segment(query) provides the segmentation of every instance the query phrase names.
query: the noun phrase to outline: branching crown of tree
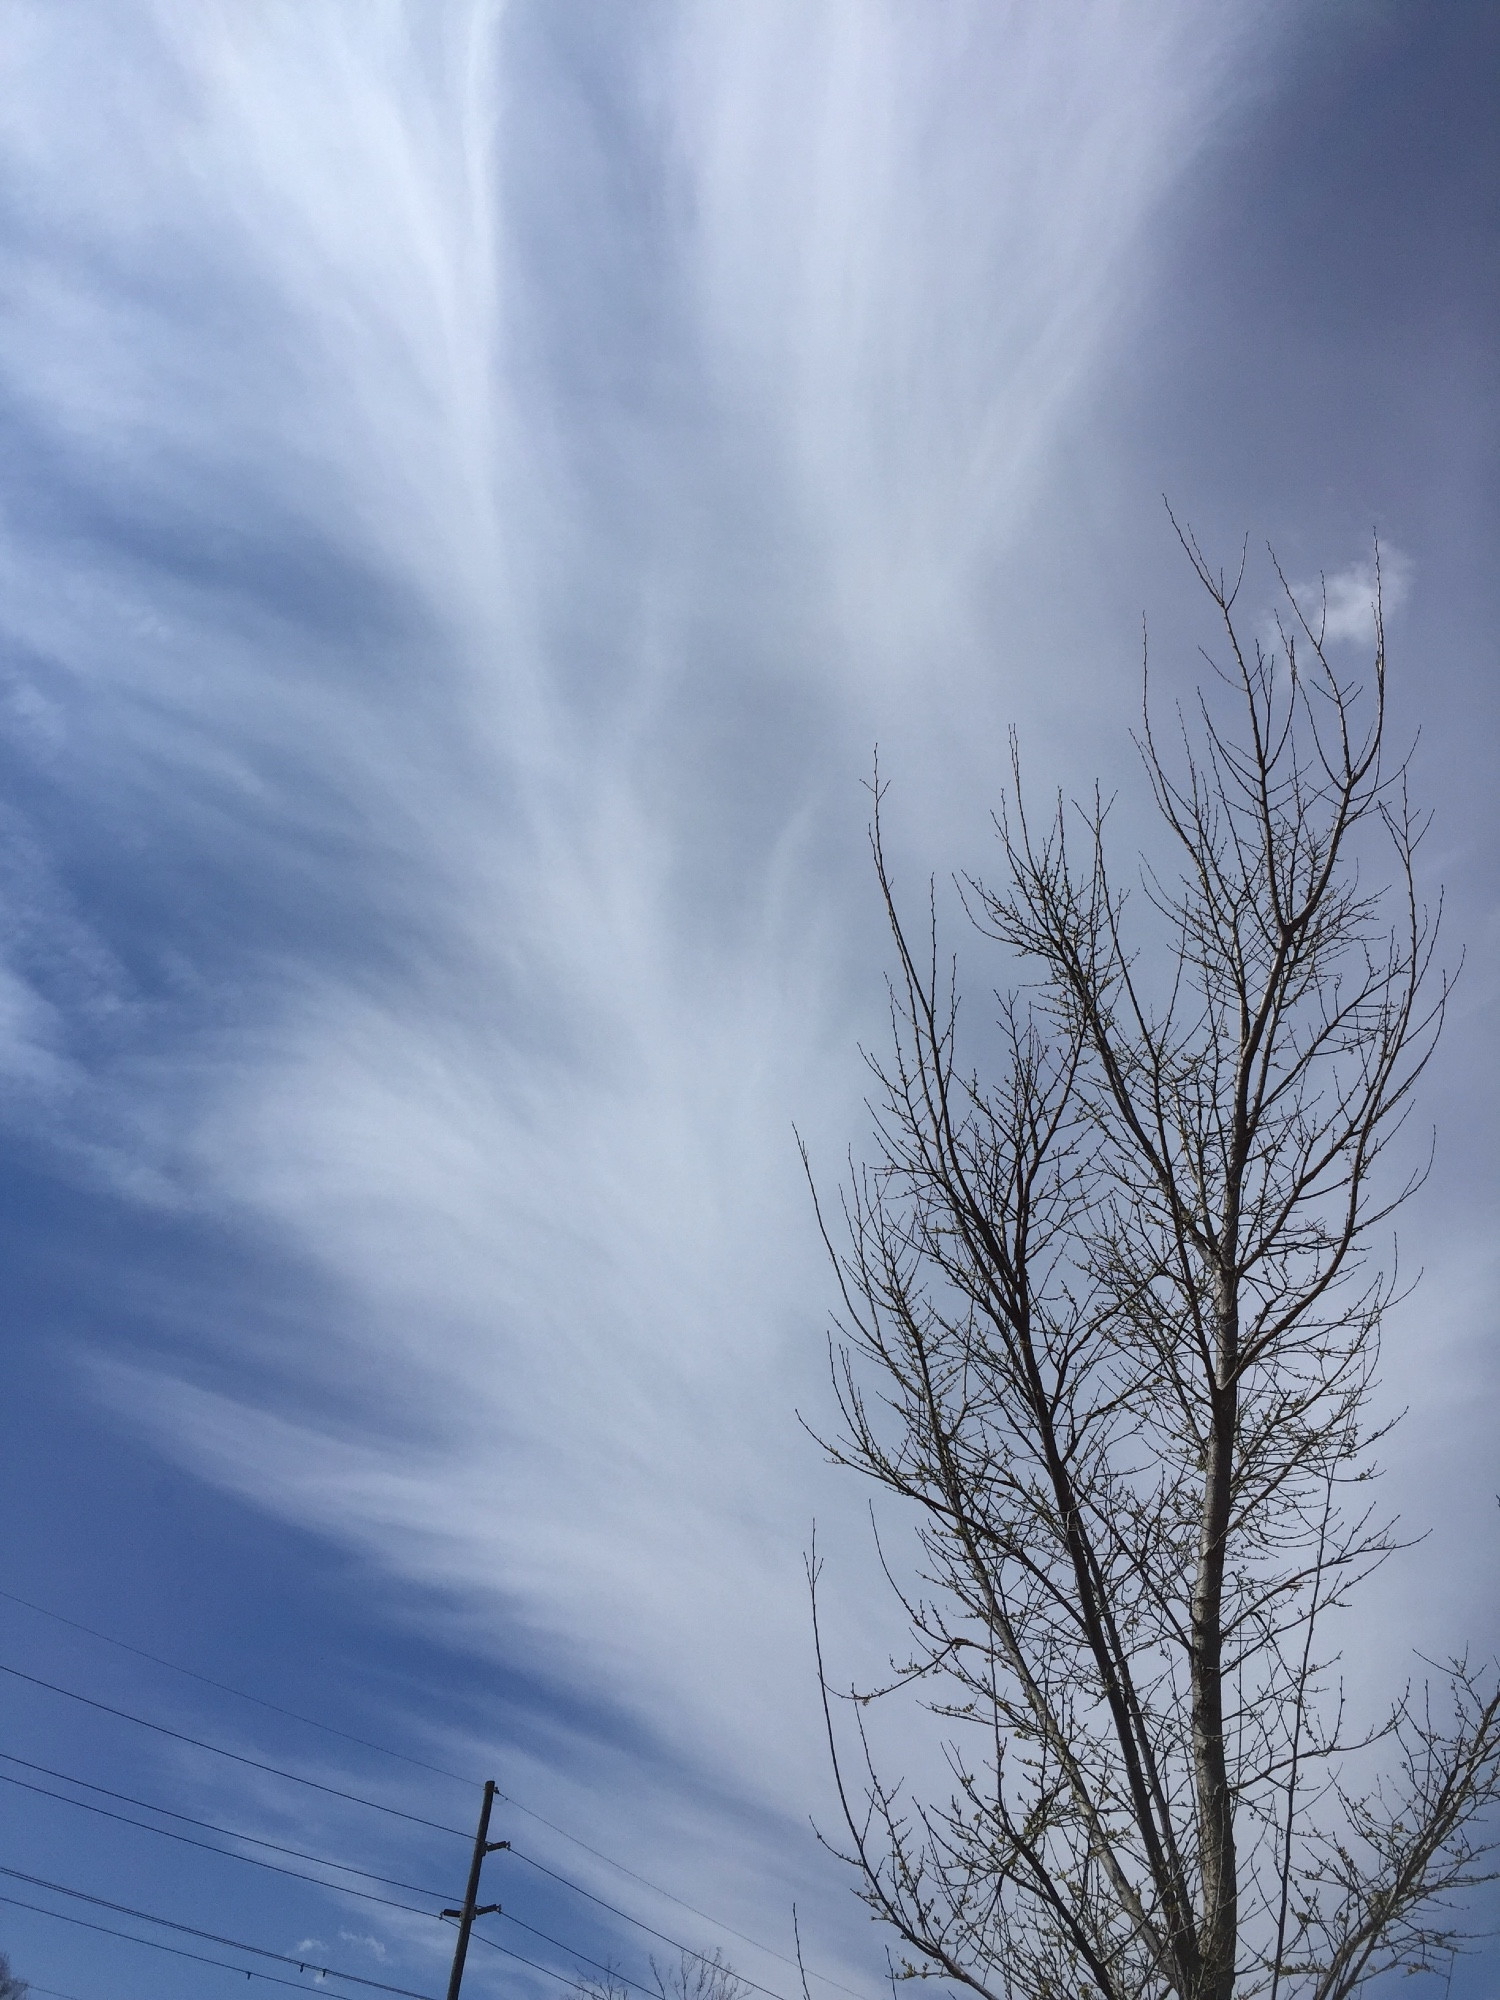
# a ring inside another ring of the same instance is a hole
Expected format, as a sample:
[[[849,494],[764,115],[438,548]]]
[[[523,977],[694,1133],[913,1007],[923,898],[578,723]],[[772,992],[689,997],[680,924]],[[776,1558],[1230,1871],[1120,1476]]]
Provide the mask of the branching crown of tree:
[[[919,943],[899,917],[875,811],[873,856],[895,943],[890,1052],[874,1061],[876,1145],[845,1191],[834,1381],[843,1419],[831,1455],[917,1507],[921,1558],[910,1587],[895,1578],[913,1648],[883,1688],[852,1691],[855,1765],[825,1672],[829,1736],[861,1895],[907,1944],[904,1970],[1013,2000],[1229,2000],[1230,1995],[1339,2000],[1387,1968],[1443,1968],[1463,1935],[1453,1899],[1485,1876],[1484,1814],[1498,1790],[1500,1701],[1464,1659],[1362,1732],[1345,1721],[1327,1620],[1396,1543],[1373,1502],[1370,1403],[1381,1321],[1398,1281],[1371,1259],[1371,1236],[1415,1186],[1386,1160],[1433,1048],[1447,995],[1413,873],[1423,826],[1385,749],[1385,650],[1376,565],[1373,665],[1362,688],[1333,662],[1323,620],[1285,586],[1277,646],[1246,642],[1237,593],[1186,533],[1182,542],[1220,624],[1213,676],[1167,746],[1147,711],[1138,746],[1171,863],[1142,869],[1129,897],[1108,865],[1104,800],[1034,819],[1015,780],[999,821],[1000,884],[963,883],[969,918],[1017,967],[998,1009],[1003,1060],[990,1081],[960,1063],[955,973],[941,961],[934,904]],[[949,1796],[919,1800],[880,1772],[863,1704],[915,1684],[949,1723]]]
[[[703,1954],[681,1948],[675,1961],[660,1964],[654,1957],[649,1963],[657,2000],[750,2000],[751,1988],[718,1949]],[[649,1989],[612,1970],[601,1977],[580,1979],[576,1988],[585,2000],[636,2000]]]

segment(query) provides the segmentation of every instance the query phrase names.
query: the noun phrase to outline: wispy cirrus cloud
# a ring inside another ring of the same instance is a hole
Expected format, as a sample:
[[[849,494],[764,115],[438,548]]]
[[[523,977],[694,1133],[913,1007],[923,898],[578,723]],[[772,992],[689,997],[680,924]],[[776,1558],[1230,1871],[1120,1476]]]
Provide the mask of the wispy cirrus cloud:
[[[497,1654],[524,1647],[732,1799],[800,1819],[817,1755],[798,1567],[818,1474],[790,1407],[815,1379],[823,1279],[790,1143],[793,1114],[831,1151],[860,1119],[853,1030],[876,1001],[848,984],[860,777],[877,731],[909,743],[919,810],[975,777],[923,765],[936,713],[976,693],[994,640],[991,566],[1019,534],[1057,428],[1139,304],[1155,216],[1239,88],[1262,9],[1145,5],[601,10],[327,5],[270,12],[206,5],[93,10],[88,34],[30,9],[7,57],[4,380],[16,453],[4,500],[9,749],[29,830],[57,881],[48,936],[81,925],[113,1001],[107,1032],[38,955],[18,954],[3,993],[10,1046],[92,1174],[270,1241],[320,1279],[296,1338],[271,1352],[236,1309],[173,1364],[127,1352],[99,1360],[107,1392],[203,1475],[445,1593]],[[1041,699],[1019,679],[979,701]]]

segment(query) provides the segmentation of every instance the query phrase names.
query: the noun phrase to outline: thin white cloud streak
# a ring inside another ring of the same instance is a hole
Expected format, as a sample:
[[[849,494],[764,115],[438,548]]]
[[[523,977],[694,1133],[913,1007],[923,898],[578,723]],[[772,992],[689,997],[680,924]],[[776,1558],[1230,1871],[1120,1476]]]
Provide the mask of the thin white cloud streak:
[[[680,97],[702,229],[698,285],[716,354],[783,446],[799,516],[817,560],[827,642],[852,676],[910,678],[915,661],[990,643],[969,599],[977,578],[1021,523],[1058,423],[1101,353],[1135,323],[1153,268],[1147,223],[1268,47],[1249,48],[1252,24],[1271,40],[1275,10],[1231,9],[1208,32],[1184,10],[1129,5],[957,8],[919,15],[880,6],[690,10]]]
[[[1141,303],[1156,211],[1223,112],[1259,8],[762,6],[644,13],[326,6],[255,10],[199,4],[99,15],[99,40],[29,10],[8,61],[6,149],[34,205],[0,357],[8,380],[81,476],[131,508],[304,530],[319,560],[386,583],[411,632],[358,647],[256,586],[142,555],[106,560],[13,516],[7,619],[38,669],[16,669],[14,726],[55,775],[246,873],[280,869],[367,934],[345,962],[289,941],[262,949],[248,1000],[225,1012],[186,966],[168,1052],[120,1044],[73,1115],[79,1145],[154,1196],[245,1218],[314,1263],[344,1299],[280,1401],[236,1383],[233,1348],[205,1349],[214,1385],[115,1365],[111,1392],[206,1476],[452,1594],[471,1630],[517,1635],[560,1681],[612,1701],[735,1799],[800,1818],[819,1769],[798,1564],[819,1477],[789,1406],[814,1381],[823,1280],[789,1140],[798,1113],[827,1155],[862,1124],[849,1023],[873,1002],[844,987],[843,856],[823,827],[830,787],[845,815],[876,724],[920,749],[979,671],[989,567],[1020,531],[1059,422]],[[17,984],[9,1045],[34,1071],[61,1037]]]
[[[1153,263],[1148,223],[1155,200],[1191,165],[1204,130],[1223,111],[1224,83],[1247,17],[1224,14],[1214,36],[1176,10],[1105,6],[1040,14],[1028,8],[955,9],[920,17],[878,7],[690,13],[688,123],[702,225],[696,260],[713,362],[777,444],[794,530],[810,547],[818,588],[808,616],[821,670],[837,674],[841,702],[920,734],[925,692],[970,695],[976,660],[991,656],[996,632],[974,595],[1035,501],[1046,449],[1091,364],[1133,329]]]

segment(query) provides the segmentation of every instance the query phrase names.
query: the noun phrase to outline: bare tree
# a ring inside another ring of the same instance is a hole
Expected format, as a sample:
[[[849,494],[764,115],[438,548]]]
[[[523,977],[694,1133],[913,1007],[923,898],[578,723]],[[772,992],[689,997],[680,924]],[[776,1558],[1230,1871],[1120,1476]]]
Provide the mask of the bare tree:
[[[749,2000],[751,1990],[718,1949],[706,1954],[681,1949],[677,1959],[661,1965],[653,1956],[650,1961],[652,1984],[650,1990],[613,1970],[602,1977],[579,1982],[578,1991],[589,2000],[638,2000],[653,1989],[658,2000]]]
[[[676,1962],[663,1967],[653,1958],[650,1965],[659,2000],[749,2000],[751,1990],[718,1949],[706,1955],[684,1950],[680,1951]]]
[[[0,2000],[26,2000],[30,1989],[27,1982],[13,1975],[7,1954],[0,1953]]]
[[[1415,1188],[1386,1159],[1440,1028],[1447,990],[1413,876],[1423,826],[1384,750],[1385,662],[1376,555],[1373,672],[1362,689],[1330,661],[1324,620],[1285,586],[1278,647],[1245,642],[1232,581],[1181,538],[1218,618],[1223,651],[1169,755],[1147,714],[1137,743],[1171,864],[1143,865],[1133,907],[1107,865],[1105,802],[1028,817],[1013,749],[1013,787],[999,820],[1001,885],[961,884],[968,917],[1018,968],[999,1004],[1000,1063],[992,1083],[959,1062],[956,974],[940,960],[934,903],[919,946],[898,916],[876,811],[872,849],[895,943],[891,1053],[874,1062],[876,1146],[845,1192],[834,1382],[843,1418],[831,1454],[916,1507],[921,1555],[909,1586],[889,1568],[912,1644],[883,1688],[851,1690],[859,1764],[851,1771],[819,1648],[829,1735],[861,1895],[907,1944],[906,1974],[949,1977],[987,1996],[1340,2000],[1387,1968],[1441,1969],[1463,1936],[1452,1899],[1485,1876],[1484,1814],[1500,1786],[1500,1700],[1461,1659],[1361,1732],[1347,1722],[1325,1621],[1396,1544],[1370,1498],[1373,1369],[1397,1278],[1371,1262],[1370,1235]],[[949,1795],[919,1800],[879,1771],[864,1705],[915,1684],[948,1723]]]

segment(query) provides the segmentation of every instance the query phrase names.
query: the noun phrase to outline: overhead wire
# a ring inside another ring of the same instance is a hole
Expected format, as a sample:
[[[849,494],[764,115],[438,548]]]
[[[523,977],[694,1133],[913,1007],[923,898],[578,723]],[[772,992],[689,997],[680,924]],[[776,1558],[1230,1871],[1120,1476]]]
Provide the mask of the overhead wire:
[[[446,1892],[392,1878],[326,1857],[272,1842],[103,1787],[86,1780],[0,1751],[0,1759],[138,1807],[144,1811],[161,1813],[230,1839],[246,1841],[327,1868],[336,1869],[441,1901]],[[338,1882],[332,1882],[187,1836],[0,1772],[0,1783],[8,1783],[113,1820],[273,1872],[396,1909],[418,1914],[411,1906]],[[558,1874],[511,1845],[510,1852],[541,1873],[654,1938],[702,1963],[711,1963],[709,1955],[698,1952]],[[770,2000],[785,2000],[777,1991],[737,1973],[743,1984]],[[574,1949],[537,1931],[544,1940],[570,1952]],[[507,1920],[521,1922],[506,1911]],[[576,1953],[586,1963],[598,1963]]]
[[[794,1969],[800,1969],[795,1958],[706,1913],[697,1906],[646,1878],[497,1789],[496,1797],[534,1819],[584,1851],[649,1890],[699,1918],[703,1922]],[[705,1955],[677,1942],[616,1908],[580,1885],[535,1861],[513,1845],[512,1852],[565,1886],[700,1961],[707,1962]],[[864,1995],[830,1976],[808,1967],[807,1975],[857,2000],[866,2000]],[[763,1994],[770,1989],[756,1987]]]
[[[522,1930],[564,1952],[578,1964],[585,1965],[602,1974],[609,1980],[628,1987],[645,1996],[645,2000],[661,2000],[656,1991],[620,1972],[617,1967],[594,1959],[502,1910],[497,1914]],[[470,1936],[494,1948],[504,1950],[497,1940],[475,1926]]]
[[[159,1940],[141,1937],[98,1924],[66,1912],[52,1910],[0,1892],[0,1903],[33,1912],[78,1927],[230,1971],[238,1975],[287,1986],[305,1994],[306,1986],[257,1969],[240,1966],[167,1944]],[[476,1931],[471,1934],[507,1957],[576,1991],[581,1990],[575,1978],[532,1959]],[[75,1996],[65,1995],[27,1980],[28,1990],[54,1995],[56,2000],[75,2000]],[[290,1961],[298,1964],[300,1969],[321,1969],[311,1966],[311,1961]],[[425,2000],[425,1996],[411,1996],[411,2000]]]
[[[304,1983],[283,1979],[274,1974],[216,1959],[156,1940],[117,1930],[62,1911],[53,1910],[0,1892],[0,1902],[10,1907],[23,1909],[76,1927],[137,1944],[196,1962],[225,1969],[248,1979],[257,1979],[290,1987],[305,1994],[308,1990]],[[26,1981],[27,1986],[37,1991],[50,1991]],[[305,1970],[308,1961],[292,1961]],[[426,2000],[426,1996],[412,1996],[412,2000]],[[71,1996],[59,1996],[59,2000],[71,2000]]]
[[[0,1598],[169,1670],[330,1735],[470,1787],[474,1779],[297,1712],[103,1632],[10,1591],[0,1590]],[[722,1932],[801,1972],[801,1961],[737,1929],[630,1868],[510,1794],[497,1790],[497,1798],[600,1862]],[[513,1847],[519,1859],[639,1929],[702,1962],[706,1957],[642,1921]],[[808,1967],[807,1975],[857,2000],[864,1996],[837,1979]]]
[[[466,1830],[455,1828],[359,1795],[192,1736],[0,1662],[0,1672],[194,1747],[208,1751],[246,1766],[430,1829],[445,1832],[467,1841],[473,1837]]]
[[[563,1952],[577,1964],[589,1966],[609,1978],[646,1996],[646,2000],[659,2000],[653,1990],[632,1979],[613,1966],[594,1959],[589,1955],[525,1922],[506,1910],[497,1913],[523,1930]],[[100,1904],[118,1913],[137,1915],[141,1920],[171,1924],[172,1920],[154,1917],[148,1913],[130,1910],[127,1906],[110,1903],[104,1899],[85,1896],[83,1892],[68,1889],[10,1869],[0,1869],[0,1873],[15,1876],[24,1881],[56,1890],[60,1893],[77,1896],[86,1901]],[[206,1843],[189,1839],[188,1844],[235,1859],[250,1861],[254,1864],[272,1868],[276,1872],[329,1889],[344,1889],[346,1885],[326,1882],[319,1878],[280,1868],[273,1864],[256,1862],[256,1857],[237,1855],[231,1850],[215,1848]],[[577,1982],[554,1968],[545,1966],[514,1951],[480,1931],[476,1930],[470,1933],[487,1945],[502,1952],[535,1970],[546,1973],[566,1984],[576,1986]],[[410,1914],[429,1916],[435,1913],[378,1896],[364,1895],[366,1900]],[[82,1806],[86,1809],[104,1812],[103,1808],[91,1807],[84,1801],[67,1800],[64,1794],[51,1792],[18,1780],[8,1779],[0,1773],[0,1782],[20,1783],[26,1789],[40,1792],[44,1795]],[[231,1945],[235,1948],[258,1953],[262,1948],[242,1944],[228,1938],[217,1938],[215,1934],[197,1931],[192,1927],[172,1926],[187,1929],[193,1934]],[[123,1815],[106,1812],[107,1817],[124,1820],[124,1823],[179,1839],[188,1837],[171,1834],[169,1830],[151,1827],[145,1822],[126,1819]],[[331,1973],[331,1976],[358,1979],[359,1975]],[[440,1899],[441,1892],[432,1891],[433,1899]],[[364,1893],[349,1889],[347,1893],[358,1895]],[[150,1944],[152,1940],[140,1939],[134,1941]],[[385,1988],[394,1993],[404,1989]],[[311,1961],[297,1960],[299,1966]],[[0,1895],[0,1901],[13,1901]],[[329,1971],[329,1968],[313,1968],[320,1971]],[[57,1915],[62,1913],[42,1912]],[[35,1908],[40,1906],[22,1905]],[[420,1890],[416,1893],[429,1893]]]
[[[103,1632],[9,1591],[0,1589],[0,1598],[162,1667],[282,1716],[359,1746],[471,1787],[472,1779],[456,1772],[440,1767],[295,1711]]]
[[[649,1935],[705,1965],[713,1963],[711,1957],[688,1946],[647,1924],[539,1862],[512,1844],[510,1851],[517,1859]],[[785,2000],[776,1991],[749,1979],[746,1975],[736,1972],[736,1977],[744,1985],[771,2000]]]
[[[580,1993],[585,1991],[577,1979],[552,1967],[531,1959],[474,1929],[470,1932],[471,1940],[477,1939],[511,1959]]]
[[[398,1996],[402,2000],[430,2000],[430,1996],[386,1982],[314,1963],[311,1959],[291,1956],[104,1898],[0,1864],[0,1875],[109,1911],[282,1964],[297,1966],[301,1971],[312,1970],[325,1977]],[[60,1915],[41,1906],[23,1905],[50,1915]],[[135,1942],[154,1946],[156,1940],[133,1938]],[[246,1967],[228,1967],[244,1974]]]
[[[26,1781],[0,1772],[0,1781],[79,1808],[126,1825],[274,1873],[406,1913],[429,1916],[434,1913],[343,1883],[335,1882],[255,1856],[220,1847],[170,1829],[154,1826],[149,1823]],[[444,1893],[404,1884],[415,1892],[441,1902]]]
[[[423,1909],[345,1884],[308,1874],[303,1871],[284,1867],[256,1856],[243,1854],[150,1823],[68,1795],[0,1772],[0,1783],[7,1783],[41,1796],[72,1805],[137,1829],[157,1834],[223,1857],[248,1863],[285,1877],[301,1881],[332,1891],[344,1893],[384,1907],[419,1916],[430,1916],[435,1913],[429,1909]],[[646,1996],[646,2000],[658,2000],[653,1990],[619,1971],[617,1967],[595,1959],[588,1954],[527,1922],[508,1910],[502,1909],[496,1913],[504,1920],[566,1954],[578,1964],[587,1966]],[[228,1838],[255,1840],[254,1836],[241,1835],[233,1831],[154,1805],[91,1783],[12,1756],[8,1753],[0,1752],[1,1758],[61,1779],[64,1783],[72,1783],[100,1791],[107,1796],[139,1806],[146,1811],[156,1811],[184,1819],[189,1823],[223,1834]],[[352,1873],[357,1873],[438,1901],[443,1900],[444,1892],[373,1874],[324,1857],[308,1854],[304,1851],[284,1848],[275,1843],[265,1844],[328,1868],[343,1868]],[[770,1989],[748,1980],[742,1982],[755,1991],[767,1996],[767,2000],[785,2000],[783,1996]],[[473,1934],[480,1937],[485,1943],[502,1950],[508,1949],[482,1932],[477,1931]],[[679,1947],[693,1957],[708,1963],[704,1954],[689,1952],[687,1947]],[[663,1942],[672,1943],[663,1933],[651,1932]],[[15,1871],[0,1869],[0,1873],[15,1873]],[[534,1963],[523,1958],[522,1963]],[[79,1893],[65,1890],[61,1893]],[[26,1880],[35,1879],[22,1876]]]
[[[302,1860],[424,1895],[440,1895],[446,1892],[433,1891],[359,1867],[220,1825],[150,1801],[144,1801],[69,1773],[65,1773],[0,1750],[0,1760],[18,1765],[23,1768],[137,1807],[144,1811],[157,1813],[218,1834],[229,1839],[242,1841]],[[102,1808],[87,1807],[87,1801],[67,1799],[65,1794],[47,1792],[44,1794],[90,1810],[103,1811]],[[20,1781],[9,1779],[0,1772],[0,1781],[15,1783]],[[146,1824],[142,1822],[126,1821],[130,1824]],[[166,1833],[166,1829],[150,1829]],[[27,1787],[41,1791],[45,1788]]]

